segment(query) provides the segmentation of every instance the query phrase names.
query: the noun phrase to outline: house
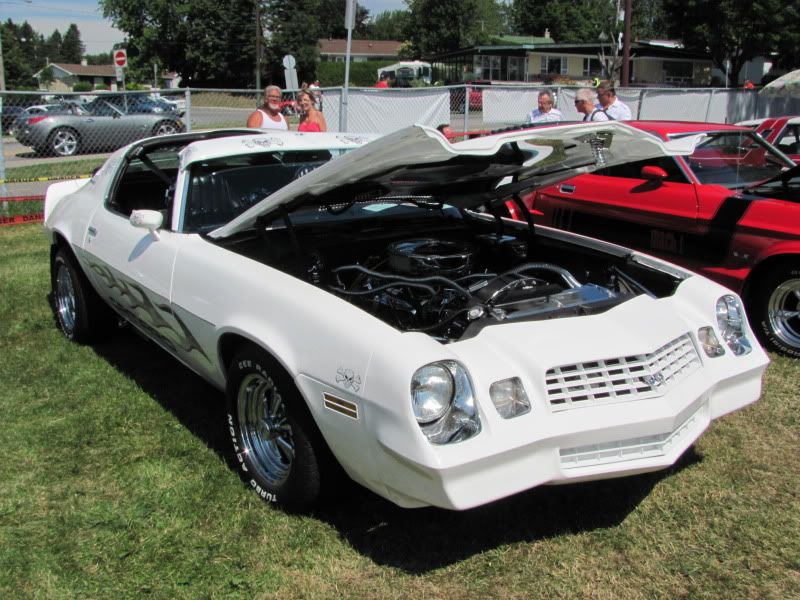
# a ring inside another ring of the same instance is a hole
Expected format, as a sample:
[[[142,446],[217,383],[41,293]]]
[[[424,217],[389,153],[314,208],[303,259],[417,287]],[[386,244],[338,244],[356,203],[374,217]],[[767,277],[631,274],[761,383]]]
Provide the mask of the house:
[[[81,82],[87,82],[96,87],[108,88],[116,92],[117,86],[115,67],[111,65],[87,65],[84,60],[81,64],[59,63],[51,63],[33,75],[39,82],[39,88],[54,92],[70,92],[75,84]],[[53,81],[45,85],[41,81],[41,74],[49,67],[52,71]]]
[[[399,57],[399,52],[403,42],[390,40],[351,40],[351,62],[376,61],[396,61]],[[347,39],[318,39],[320,61],[345,62]]]
[[[491,43],[446,53],[427,58],[433,65],[435,79],[451,83],[473,80],[488,80],[502,82],[529,82],[558,81],[579,84],[603,76],[601,57],[610,60],[616,57],[621,64],[621,49],[616,42],[568,43],[556,43],[546,31],[544,38],[507,36],[494,38]],[[644,40],[631,43],[630,84],[639,85],[698,86],[711,84],[712,59],[706,53],[686,50],[676,44],[655,40]]]

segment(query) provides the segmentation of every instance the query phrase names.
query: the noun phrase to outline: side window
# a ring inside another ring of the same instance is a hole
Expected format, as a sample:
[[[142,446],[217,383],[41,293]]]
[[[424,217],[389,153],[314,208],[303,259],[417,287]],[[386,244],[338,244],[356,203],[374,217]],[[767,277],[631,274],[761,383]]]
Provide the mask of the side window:
[[[113,116],[117,114],[113,107],[108,103],[104,101],[97,103],[92,109],[92,114],[95,116]]]
[[[642,179],[641,174],[642,168],[646,166],[657,166],[663,169],[667,174],[666,181],[677,183],[688,183],[688,180],[676,162],[672,157],[659,157],[654,159],[650,159],[619,165],[596,171],[596,174],[613,177],[632,179]]]
[[[131,211],[145,209],[163,211],[165,227],[169,227],[169,217],[178,171],[178,151],[183,147],[174,145],[174,147],[160,148],[149,151],[141,156],[131,159],[125,167],[108,201],[108,209],[129,218]]]
[[[782,133],[780,137],[776,142],[776,146],[783,152],[789,154],[796,154],[800,153],[800,127],[797,125],[788,125]]]

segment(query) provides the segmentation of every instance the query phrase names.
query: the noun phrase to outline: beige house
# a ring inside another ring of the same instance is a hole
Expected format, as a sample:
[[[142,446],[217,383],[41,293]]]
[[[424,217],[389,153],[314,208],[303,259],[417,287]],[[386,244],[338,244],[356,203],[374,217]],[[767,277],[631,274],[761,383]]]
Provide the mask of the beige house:
[[[116,72],[114,65],[95,65],[60,63],[51,63],[33,75],[40,83],[39,88],[54,92],[71,92],[75,84],[81,82],[88,82],[94,87],[107,87],[113,91],[117,90]],[[48,67],[52,70],[53,81],[45,85],[41,83],[41,75]]]
[[[351,58],[352,62],[373,61],[396,61],[402,42],[390,40],[351,40]],[[318,39],[320,61],[327,61],[344,62],[346,55],[346,39]]]
[[[458,83],[466,79],[502,82],[558,82],[579,84],[604,76],[602,57],[609,58],[622,54],[615,44],[588,43],[556,43],[546,35],[542,38],[505,37],[496,39],[494,44],[465,49],[429,58],[434,67],[435,78],[450,83]],[[668,42],[650,41],[638,41],[631,44],[630,77],[633,85],[706,86],[711,84],[712,59],[705,53],[686,50]]]

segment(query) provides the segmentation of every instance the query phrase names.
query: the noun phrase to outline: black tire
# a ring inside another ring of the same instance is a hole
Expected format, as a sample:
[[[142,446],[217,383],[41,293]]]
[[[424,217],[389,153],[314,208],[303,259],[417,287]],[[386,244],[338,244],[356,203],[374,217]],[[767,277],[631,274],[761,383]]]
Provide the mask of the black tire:
[[[276,361],[260,348],[248,345],[237,353],[228,370],[226,397],[228,406],[227,417],[236,462],[241,477],[263,500],[291,511],[306,511],[314,505],[322,494],[322,470],[327,461],[328,450],[301,396],[290,377]]]
[[[768,349],[791,357],[800,358],[800,262],[776,264],[760,277],[753,287],[751,307],[751,320],[762,344]]]
[[[57,325],[67,338],[78,343],[87,343],[101,339],[113,331],[115,316],[113,312],[98,295],[69,251],[61,247],[55,254],[51,267],[51,303]]]
[[[174,121],[159,121],[154,127],[152,132],[153,136],[170,135],[178,133],[182,131],[181,127]]]
[[[67,157],[77,154],[80,148],[80,137],[76,131],[68,127],[60,127],[51,132],[48,138],[48,152],[56,156]]]

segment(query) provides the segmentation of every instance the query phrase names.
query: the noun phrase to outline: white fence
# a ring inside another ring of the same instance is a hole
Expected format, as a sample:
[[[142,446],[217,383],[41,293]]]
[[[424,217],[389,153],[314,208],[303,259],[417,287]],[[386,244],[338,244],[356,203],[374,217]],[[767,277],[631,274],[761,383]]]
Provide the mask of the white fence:
[[[543,90],[551,91],[565,120],[581,119],[573,106],[577,88],[548,86],[529,87],[496,85],[386,90],[367,88],[350,89],[348,95],[347,130],[353,132],[387,133],[412,123],[434,126],[448,122],[455,128],[466,130],[493,129],[526,122],[530,111],[537,106],[538,93]],[[616,90],[618,97],[630,107],[635,119],[704,121],[730,123],[761,117],[783,115],[800,115],[800,98],[769,97],[750,90],[720,89],[633,88]],[[339,88],[324,90],[324,112],[331,129],[338,128],[343,108],[341,103],[342,93]]]

